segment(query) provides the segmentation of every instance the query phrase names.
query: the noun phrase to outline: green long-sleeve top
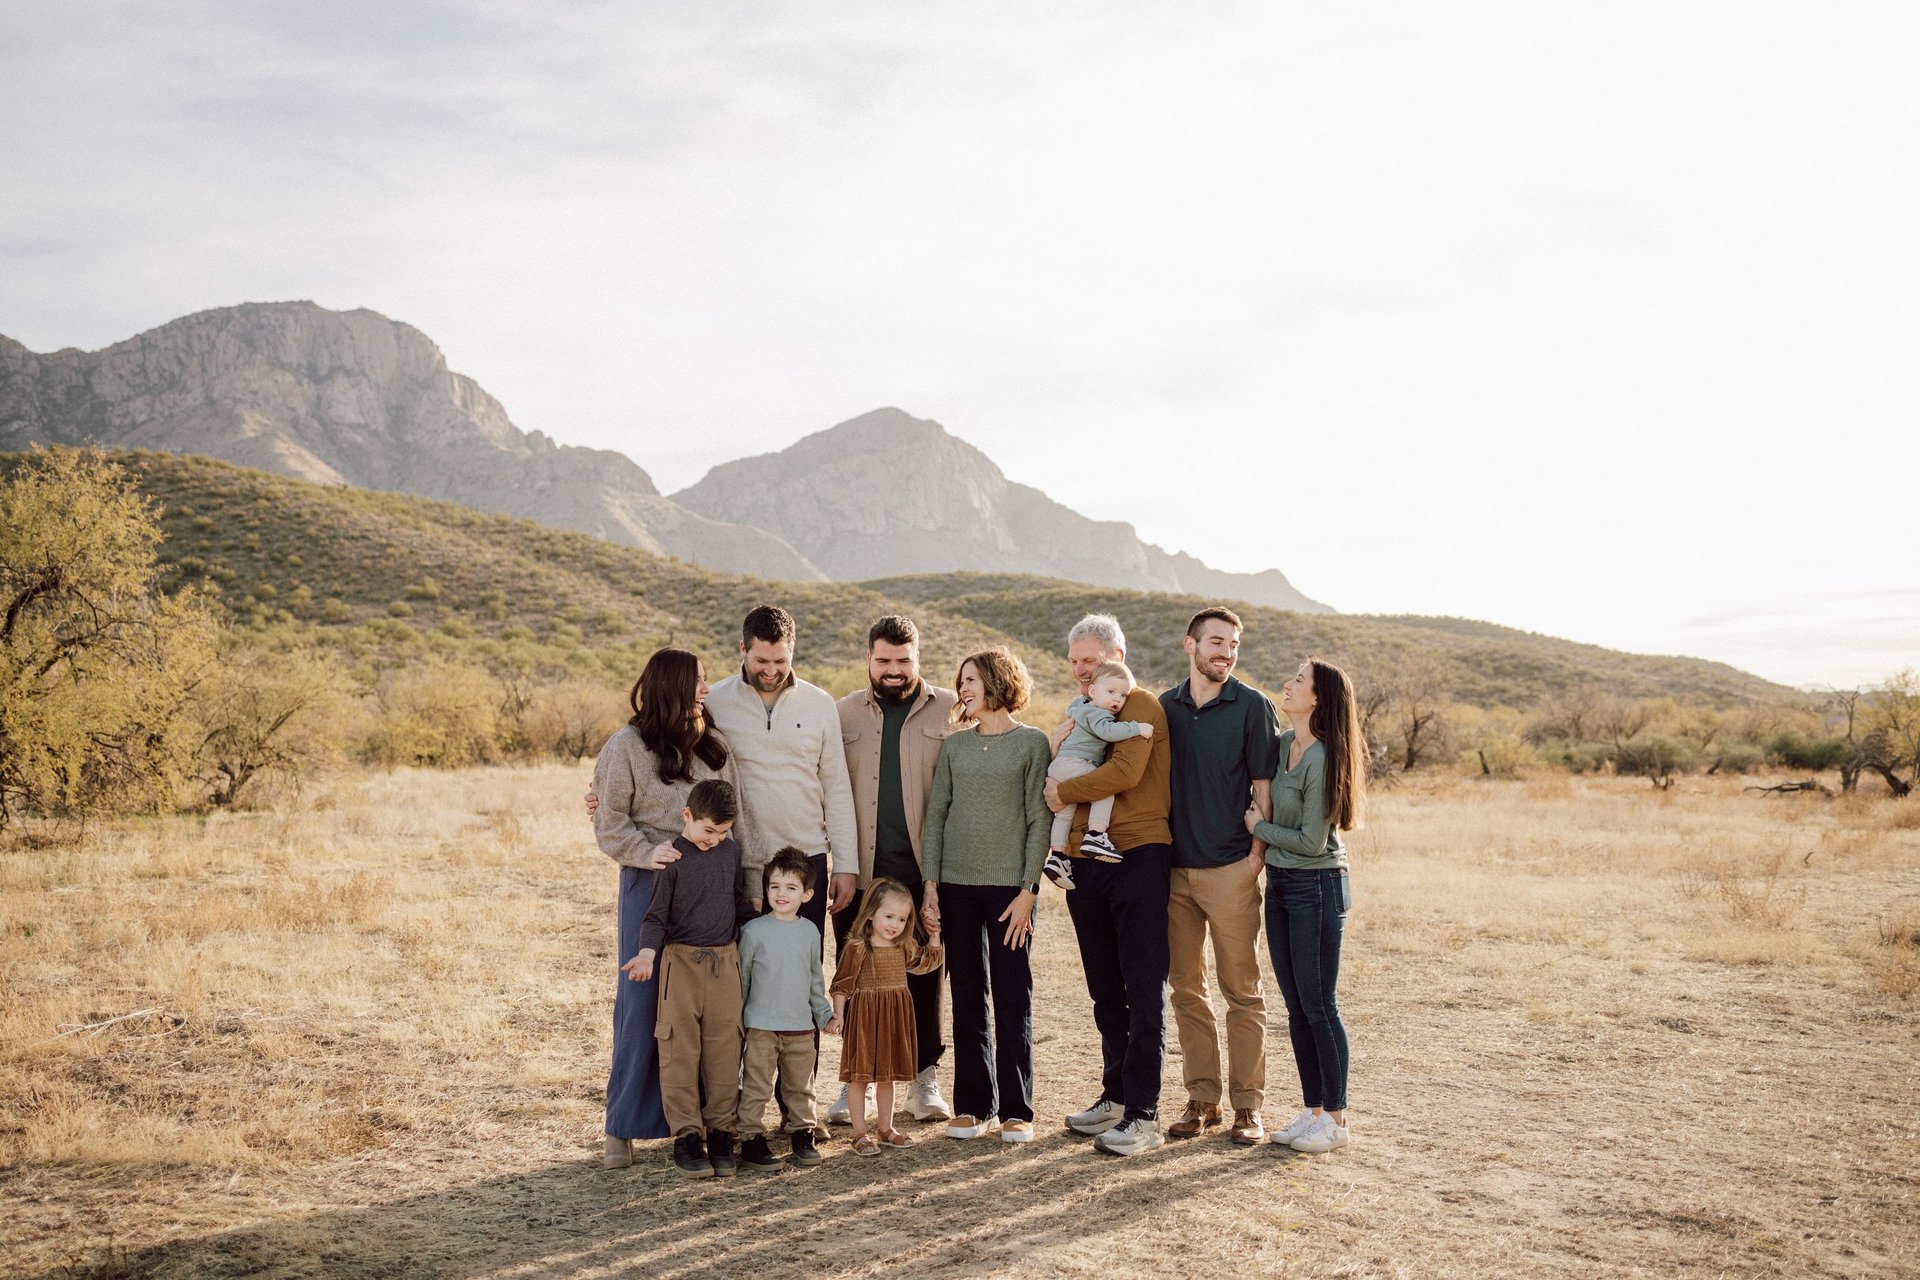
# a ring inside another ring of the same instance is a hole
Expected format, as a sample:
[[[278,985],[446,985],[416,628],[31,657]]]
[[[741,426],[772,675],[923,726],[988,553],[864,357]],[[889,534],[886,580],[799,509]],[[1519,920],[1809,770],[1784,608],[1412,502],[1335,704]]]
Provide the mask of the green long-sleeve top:
[[[1047,734],[1034,727],[1018,725],[1001,735],[983,735],[972,729],[954,733],[945,740],[936,764],[923,831],[921,862],[925,880],[958,884],[1004,886],[1037,883],[1045,860],[1052,817],[1043,795],[1051,753]]]
[[[1303,870],[1322,870],[1348,867],[1347,853],[1339,831],[1329,818],[1325,750],[1318,740],[1305,747],[1296,766],[1288,767],[1296,734],[1290,729],[1281,735],[1278,746],[1280,765],[1272,783],[1272,820],[1255,824],[1254,838],[1266,844],[1265,862],[1270,866]]]

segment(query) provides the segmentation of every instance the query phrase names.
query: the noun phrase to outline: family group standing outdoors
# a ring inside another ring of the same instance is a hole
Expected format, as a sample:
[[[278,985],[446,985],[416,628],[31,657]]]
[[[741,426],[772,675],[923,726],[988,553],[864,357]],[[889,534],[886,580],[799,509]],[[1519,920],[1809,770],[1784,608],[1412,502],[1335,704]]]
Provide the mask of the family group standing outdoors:
[[[1224,1124],[1234,1142],[1325,1152],[1346,1145],[1348,1043],[1334,994],[1351,888],[1342,834],[1360,820],[1365,755],[1351,683],[1337,667],[1309,658],[1285,685],[1278,705],[1234,677],[1243,626],[1228,608],[1202,609],[1186,631],[1189,677],[1157,697],[1133,684],[1122,626],[1108,614],[1087,615],[1067,635],[1067,656],[1080,692],[1052,735],[1017,721],[1031,694],[1025,665],[1003,648],[966,657],[949,691],[922,679],[914,622],[885,616],[868,633],[868,687],[839,700],[794,675],[795,627],[786,610],[763,604],[743,620],[739,671],[710,686],[698,656],[668,648],[652,655],[629,695],[634,718],[604,745],[587,799],[601,849],[620,864],[618,961],[605,1164],[630,1165],[634,1140],[674,1137],[674,1165],[694,1177],[778,1164],[763,1113],[776,1095],[792,1162],[818,1163],[812,1077],[821,1031],[844,1034],[840,1095],[824,1119],[850,1125],[856,1155],[914,1144],[893,1127],[895,1083],[909,1085],[905,1109],[918,1120],[946,1120],[948,1137],[1027,1142],[1034,1135],[1031,934],[1043,876],[1065,891],[1102,1049],[1100,1096],[1064,1121],[1102,1152],[1123,1157]],[[1263,1127],[1266,1013],[1257,949],[1263,919],[1302,1091],[1300,1112],[1270,1135]],[[1185,1107],[1164,1126],[1159,1110],[1169,988],[1184,1063]],[[941,1092],[943,968],[951,1003],[953,1104]],[[1209,947],[1227,1008],[1225,1071],[1204,960]],[[829,917],[838,956],[829,999],[821,967]]]

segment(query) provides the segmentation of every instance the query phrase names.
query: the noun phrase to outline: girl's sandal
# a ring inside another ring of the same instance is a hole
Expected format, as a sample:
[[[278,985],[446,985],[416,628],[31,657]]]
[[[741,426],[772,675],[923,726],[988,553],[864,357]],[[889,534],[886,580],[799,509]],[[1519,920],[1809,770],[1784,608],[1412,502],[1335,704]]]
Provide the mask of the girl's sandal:
[[[901,1149],[913,1147],[915,1143],[913,1139],[902,1133],[890,1129],[880,1131],[879,1136],[880,1143],[891,1148]]]
[[[864,1156],[876,1156],[879,1152],[879,1144],[871,1134],[863,1134],[853,1139],[851,1149],[854,1154]]]

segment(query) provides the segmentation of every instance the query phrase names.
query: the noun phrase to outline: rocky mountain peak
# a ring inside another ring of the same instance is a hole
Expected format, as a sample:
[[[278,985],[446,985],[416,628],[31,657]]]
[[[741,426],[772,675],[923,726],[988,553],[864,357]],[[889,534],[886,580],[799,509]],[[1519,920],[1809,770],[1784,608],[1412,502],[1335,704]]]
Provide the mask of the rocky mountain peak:
[[[1130,523],[1089,520],[1030,487],[1012,482],[988,456],[935,422],[886,406],[806,437],[782,451],[719,465],[672,500],[712,518],[755,523],[786,540],[832,578],[851,580],[960,570],[1024,573],[1147,590],[1188,592],[1306,611],[1329,611],[1300,593],[1276,569],[1260,574],[1229,574],[1141,541]]]
[[[619,452],[557,446],[547,435],[516,428],[502,405],[471,379],[450,370],[440,349],[421,330],[369,310],[335,311],[307,301],[244,304],[191,314],[94,353],[68,350],[40,356],[9,340],[0,350],[0,450],[40,443],[90,443],[209,456],[302,479],[413,493],[574,529],[721,568],[801,580],[818,579],[818,571],[775,536],[704,519],[662,498],[647,472]]]

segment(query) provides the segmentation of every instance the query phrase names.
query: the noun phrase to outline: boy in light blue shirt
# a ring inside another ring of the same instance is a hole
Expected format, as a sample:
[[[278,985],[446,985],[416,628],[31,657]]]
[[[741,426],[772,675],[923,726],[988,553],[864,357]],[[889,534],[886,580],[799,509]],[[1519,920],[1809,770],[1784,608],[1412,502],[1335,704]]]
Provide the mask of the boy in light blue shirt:
[[[762,875],[764,899],[769,912],[742,927],[739,944],[745,1041],[740,1104],[741,1161],[750,1167],[771,1168],[779,1163],[770,1146],[762,1117],[778,1077],[782,1108],[791,1131],[791,1157],[797,1165],[815,1165],[821,1161],[814,1139],[815,1109],[808,1083],[813,1077],[817,1057],[816,1035],[832,1018],[821,966],[822,937],[816,925],[799,915],[800,907],[813,897],[814,870],[804,853],[790,846],[781,848],[765,865]]]

